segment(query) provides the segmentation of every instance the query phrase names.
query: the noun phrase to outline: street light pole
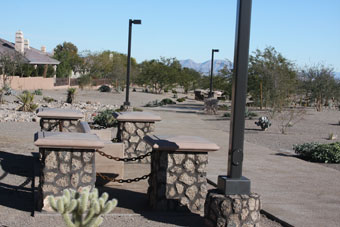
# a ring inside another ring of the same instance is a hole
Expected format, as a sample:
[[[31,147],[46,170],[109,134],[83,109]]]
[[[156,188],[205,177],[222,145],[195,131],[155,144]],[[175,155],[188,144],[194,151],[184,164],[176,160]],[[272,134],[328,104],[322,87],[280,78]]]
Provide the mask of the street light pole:
[[[250,194],[250,180],[242,176],[243,149],[244,141],[244,132],[245,120],[244,116],[246,103],[248,66],[250,31],[251,15],[251,10],[252,0],[238,0],[236,30],[234,57],[233,87],[232,92],[232,109],[231,111],[232,115],[230,125],[230,132],[228,158],[228,176],[218,176],[218,189],[227,195],[234,194]]]
[[[128,43],[128,48],[127,65],[127,70],[126,87],[126,99],[124,103],[124,106],[130,106],[129,97],[129,93],[130,79],[130,75],[131,57],[131,38],[132,28],[132,24],[141,24],[141,20],[135,20],[129,19],[129,26]]]
[[[209,98],[213,97],[213,90],[212,92],[213,88],[213,70],[214,56],[214,52],[219,52],[219,50],[217,49],[212,49],[212,53],[211,64],[211,68],[210,83],[210,91],[208,96]]]

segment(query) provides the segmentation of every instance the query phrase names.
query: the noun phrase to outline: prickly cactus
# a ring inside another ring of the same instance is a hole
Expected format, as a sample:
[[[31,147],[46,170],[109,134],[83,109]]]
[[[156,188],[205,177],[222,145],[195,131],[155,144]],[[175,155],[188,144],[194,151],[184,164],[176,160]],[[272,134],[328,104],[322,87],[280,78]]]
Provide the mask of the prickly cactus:
[[[63,192],[63,196],[57,199],[56,200],[53,196],[49,196],[49,202],[53,210],[61,214],[65,222],[67,227],[97,227],[102,224],[103,220],[104,219],[100,216],[108,213],[112,211],[117,204],[117,200],[115,199],[108,201],[107,200],[109,196],[105,191],[99,199],[98,195],[98,191],[95,187],[90,193],[88,189],[85,189],[81,192],[77,192],[71,189],[65,189]]]

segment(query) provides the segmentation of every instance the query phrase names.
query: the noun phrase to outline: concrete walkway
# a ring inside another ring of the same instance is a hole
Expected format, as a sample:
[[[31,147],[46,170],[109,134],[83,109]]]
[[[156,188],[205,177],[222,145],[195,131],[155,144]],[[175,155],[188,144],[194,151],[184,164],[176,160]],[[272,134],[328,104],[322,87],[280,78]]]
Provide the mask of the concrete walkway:
[[[260,194],[262,199],[262,208],[268,212],[295,226],[340,226],[340,172],[320,165],[301,160],[297,158],[280,154],[276,151],[271,150],[265,147],[245,142],[245,153],[243,166],[243,175],[251,180],[251,190]],[[149,109],[162,117],[162,121],[156,124],[156,130],[155,134],[165,134],[170,135],[177,134],[201,136],[214,142],[220,146],[220,151],[209,153],[208,178],[216,183],[218,175],[225,175],[227,172],[227,156],[229,140],[229,128],[225,126],[230,123],[217,117],[204,115],[190,111],[184,108],[175,110],[172,108]]]

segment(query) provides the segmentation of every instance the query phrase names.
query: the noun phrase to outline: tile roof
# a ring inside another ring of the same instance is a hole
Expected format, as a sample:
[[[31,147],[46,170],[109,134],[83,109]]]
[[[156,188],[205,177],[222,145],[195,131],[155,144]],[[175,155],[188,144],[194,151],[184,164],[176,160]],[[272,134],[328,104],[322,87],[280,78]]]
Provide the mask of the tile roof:
[[[26,49],[25,48],[23,57],[25,61],[29,64],[37,65],[40,64],[47,64],[58,65],[60,62],[57,60],[50,57],[48,53],[45,53],[37,49],[30,47],[30,49]],[[0,54],[7,54],[14,55],[16,51],[15,48],[15,44],[13,43],[0,38]]]

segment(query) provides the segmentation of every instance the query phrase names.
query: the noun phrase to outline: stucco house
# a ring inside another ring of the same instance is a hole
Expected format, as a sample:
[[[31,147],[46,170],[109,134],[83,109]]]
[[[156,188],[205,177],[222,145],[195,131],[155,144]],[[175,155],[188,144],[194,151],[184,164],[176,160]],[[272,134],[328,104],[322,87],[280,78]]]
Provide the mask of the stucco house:
[[[17,56],[20,54],[21,60],[24,64],[25,63],[32,65],[36,68],[39,65],[44,65],[45,69],[42,76],[46,78],[47,68],[48,65],[52,65],[55,72],[57,66],[60,62],[57,60],[52,58],[49,53],[46,52],[46,47],[42,45],[41,50],[39,50],[29,46],[29,39],[24,39],[23,32],[19,30],[15,35],[15,43],[10,42],[6,40],[0,38],[0,55]]]

